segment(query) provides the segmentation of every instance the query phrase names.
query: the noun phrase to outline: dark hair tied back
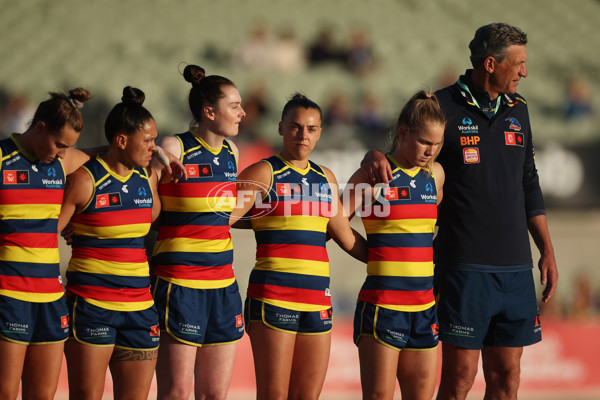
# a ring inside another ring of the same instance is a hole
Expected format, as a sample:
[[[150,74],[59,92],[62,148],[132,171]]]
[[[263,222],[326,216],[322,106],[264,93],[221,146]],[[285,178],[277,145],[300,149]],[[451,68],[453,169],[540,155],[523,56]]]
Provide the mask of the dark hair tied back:
[[[123,88],[122,102],[114,106],[107,117],[104,128],[106,137],[110,144],[114,137],[120,132],[130,135],[142,129],[149,120],[153,120],[151,113],[142,105],[145,99],[145,93],[139,89],[129,86]]]
[[[297,92],[292,95],[292,96],[288,102],[285,105],[282,112],[281,120],[283,121],[286,115],[293,110],[297,108],[312,109],[317,110],[319,113],[322,120],[322,112],[320,106],[316,103],[301,93]]]
[[[205,71],[203,68],[196,65],[187,65],[184,70],[183,74],[186,81],[191,83],[193,87],[199,85],[201,80],[206,77]]]
[[[127,107],[140,107],[144,103],[145,97],[144,92],[139,89],[129,86],[128,86],[123,89],[123,94],[121,99],[123,104]]]

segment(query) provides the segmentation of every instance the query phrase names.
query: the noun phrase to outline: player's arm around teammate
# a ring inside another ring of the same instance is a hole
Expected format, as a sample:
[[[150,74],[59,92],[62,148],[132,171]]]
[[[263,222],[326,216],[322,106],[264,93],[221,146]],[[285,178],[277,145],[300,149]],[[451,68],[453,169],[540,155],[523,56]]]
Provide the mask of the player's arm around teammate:
[[[393,399],[396,379],[399,383],[403,399],[431,399],[434,393],[437,374],[438,352],[437,322],[433,292],[433,254],[432,243],[438,205],[442,198],[444,171],[435,158],[441,148],[446,120],[437,100],[430,92],[419,91],[410,99],[401,112],[396,126],[392,150],[385,158],[392,172],[389,186],[373,185],[369,175],[364,169],[358,169],[349,180],[343,198],[348,214],[353,215],[359,208],[369,243],[368,276],[359,294],[354,321],[354,337],[359,353],[363,399]]]
[[[67,271],[67,301],[70,313],[71,336],[65,347],[68,369],[70,399],[102,399],[107,367],[112,372],[114,399],[147,399],[156,363],[159,336],[157,315],[150,292],[149,274],[143,242],[152,221],[159,214],[160,202],[157,197],[157,176],[149,165],[155,151],[156,125],[152,116],[142,105],[145,96],[139,89],[126,87],[123,92],[123,102],[116,105],[107,117],[105,131],[110,144],[109,151],[89,161],[69,177],[59,221],[60,230],[71,220],[74,229],[73,252]]]
[[[318,399],[325,379],[330,352],[332,311],[330,298],[328,257],[325,244],[327,231],[350,254],[362,261],[366,261],[366,244],[363,238],[351,230],[347,218],[343,216],[334,176],[330,171],[311,162],[309,157],[321,134],[321,111],[318,105],[298,93],[285,105],[278,131],[283,138],[283,153],[252,165],[243,171],[238,178],[238,206],[232,213],[231,224],[248,214],[257,239],[257,262],[250,276],[245,309],[246,328],[251,340],[255,368],[258,399]]]

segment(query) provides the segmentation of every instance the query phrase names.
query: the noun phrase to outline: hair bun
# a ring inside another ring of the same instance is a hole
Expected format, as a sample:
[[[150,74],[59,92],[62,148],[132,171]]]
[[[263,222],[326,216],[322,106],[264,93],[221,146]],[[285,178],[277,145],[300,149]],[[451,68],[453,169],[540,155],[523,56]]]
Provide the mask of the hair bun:
[[[83,103],[91,99],[92,96],[91,96],[90,92],[83,88],[79,87],[74,89],[69,90],[69,97],[73,98],[82,103]]]
[[[184,79],[192,84],[192,86],[196,86],[200,84],[201,80],[206,76],[205,71],[203,68],[196,65],[187,65],[183,72]]]
[[[307,97],[303,94],[299,92],[297,92],[292,95],[291,100],[300,99],[307,99]]]
[[[123,89],[123,95],[121,99],[124,105],[128,107],[141,107],[144,102],[145,98],[144,92],[139,89],[129,86],[128,86]]]

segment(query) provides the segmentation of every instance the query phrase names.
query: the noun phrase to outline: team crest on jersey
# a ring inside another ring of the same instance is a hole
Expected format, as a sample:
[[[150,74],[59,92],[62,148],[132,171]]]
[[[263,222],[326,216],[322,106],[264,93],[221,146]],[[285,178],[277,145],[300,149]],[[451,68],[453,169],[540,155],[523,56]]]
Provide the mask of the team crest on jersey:
[[[102,208],[116,206],[122,206],[120,193],[116,192],[114,193],[110,193],[97,195],[95,204],[96,208]]]
[[[407,186],[403,186],[401,187],[390,187],[384,188],[385,199],[389,201],[398,200],[411,200],[410,188]]]
[[[3,177],[3,184],[29,184],[29,170],[5,170]]]
[[[192,178],[211,177],[213,176],[211,164],[186,164],[186,170],[188,178]]]
[[[303,194],[302,187],[300,184],[294,183],[277,183],[276,186],[276,192],[278,196],[300,196]]]
[[[510,118],[506,118],[505,121],[509,121],[509,129],[516,130],[514,131],[519,131],[521,130],[521,126],[517,119],[513,117],[508,117]]]
[[[472,164],[479,163],[480,161],[479,148],[470,147],[469,148],[465,148],[463,149],[463,153],[464,163],[467,164]]]
[[[509,132],[504,132],[505,136],[505,142],[507,146],[518,146],[523,147],[524,145],[524,135],[521,133],[517,132],[513,132],[507,131]]]

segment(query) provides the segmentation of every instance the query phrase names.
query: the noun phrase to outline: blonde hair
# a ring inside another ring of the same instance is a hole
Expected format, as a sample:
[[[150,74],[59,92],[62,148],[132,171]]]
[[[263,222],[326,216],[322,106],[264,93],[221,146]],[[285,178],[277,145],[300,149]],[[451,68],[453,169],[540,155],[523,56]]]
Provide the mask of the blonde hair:
[[[422,128],[426,124],[436,123],[445,126],[447,121],[443,111],[436,96],[428,89],[424,89],[416,92],[403,107],[398,117],[392,136],[392,153],[401,145],[400,128],[405,127],[410,135],[411,134]],[[427,164],[427,168],[430,172],[434,162],[441,149],[441,144],[435,155],[431,158]]]

